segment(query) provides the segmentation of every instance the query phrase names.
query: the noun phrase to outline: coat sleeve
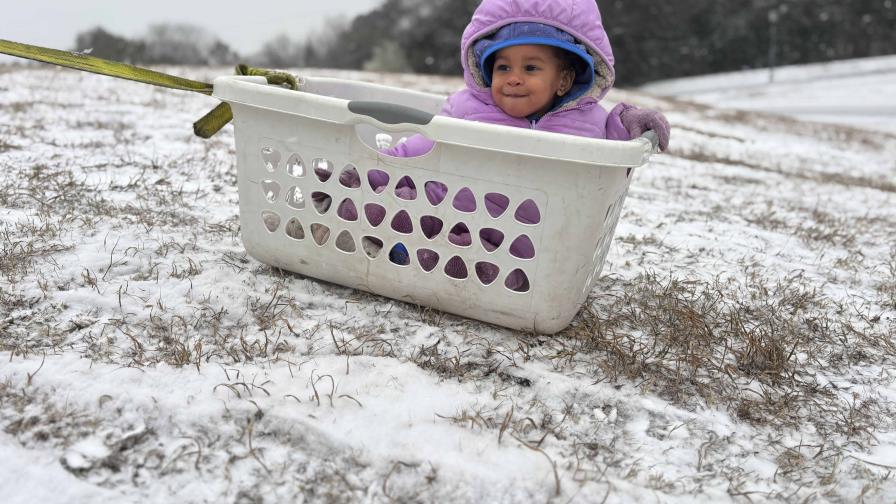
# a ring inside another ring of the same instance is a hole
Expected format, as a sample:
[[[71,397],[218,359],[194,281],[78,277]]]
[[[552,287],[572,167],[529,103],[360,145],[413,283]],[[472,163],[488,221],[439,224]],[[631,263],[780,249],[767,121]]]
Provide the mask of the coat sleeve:
[[[627,141],[632,139],[630,134],[623,124],[621,118],[622,113],[627,110],[637,108],[633,106],[623,103],[619,103],[608,114],[606,122],[606,138],[610,140],[620,140]]]
[[[379,151],[386,155],[396,157],[415,157],[424,155],[430,152],[435,146],[435,142],[424,136],[419,134],[415,134],[403,142],[386,149]],[[453,100],[457,93],[449,96],[445,101],[438,115],[450,117],[455,117],[453,110]]]
[[[382,154],[394,157],[400,157],[405,158],[421,156],[431,151],[436,143],[423,135],[419,134],[414,134],[405,141],[391,147],[387,149],[381,150]]]

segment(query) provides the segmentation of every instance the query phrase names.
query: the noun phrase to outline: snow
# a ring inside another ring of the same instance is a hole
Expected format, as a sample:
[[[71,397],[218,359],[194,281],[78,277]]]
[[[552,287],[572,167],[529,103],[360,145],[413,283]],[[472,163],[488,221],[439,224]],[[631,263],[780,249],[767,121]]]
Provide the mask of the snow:
[[[885,344],[896,336],[896,205],[896,137],[889,121],[862,120],[860,129],[769,114],[802,98],[824,98],[824,108],[873,96],[875,107],[896,107],[891,57],[778,71],[771,87],[754,71],[612,92],[608,99],[664,110],[673,126],[672,149],[637,171],[593,303],[600,311],[622,296],[644,296],[637,283],[645,274],[711,286],[743,303],[746,325],[763,301],[776,299],[775,283],[801,282],[830,301],[825,314],[882,340],[848,339],[849,363],[831,345],[801,346],[793,379],[813,375],[815,398],[791,425],[778,417],[754,422],[750,402],[786,389],[733,371],[744,411],[701,389],[725,382],[724,372],[688,375],[689,354],[682,354],[680,376],[672,379],[655,371],[662,354],[648,352],[654,337],[646,324],[625,335],[646,343],[641,367],[631,375],[612,372],[621,360],[609,351],[590,350],[576,331],[548,337],[506,330],[271,269],[247,256],[240,240],[232,129],[206,142],[192,136],[190,124],[215,104],[202,97],[53,68],[0,69],[0,429],[0,498],[5,502],[335,501],[510,502],[741,502],[746,500],[893,501],[896,487],[886,473],[896,462],[894,352]],[[311,72],[446,93],[462,85],[461,79],[322,71]],[[229,69],[176,68],[170,72],[207,81]]]
[[[655,82],[642,86],[643,90],[652,93],[677,97],[719,107],[786,114],[800,119],[849,125],[896,134],[896,55],[861,59],[784,67],[773,70],[761,69]]]

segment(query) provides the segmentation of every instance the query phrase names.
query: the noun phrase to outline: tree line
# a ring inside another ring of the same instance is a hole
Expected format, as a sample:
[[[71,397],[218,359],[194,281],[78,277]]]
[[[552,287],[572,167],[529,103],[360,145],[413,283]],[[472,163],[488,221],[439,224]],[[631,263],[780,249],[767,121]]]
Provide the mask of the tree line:
[[[896,0],[666,0],[599,0],[604,24],[614,48],[619,85],[633,85],[658,79],[778,65],[807,63],[896,53]],[[95,55],[140,64],[232,64],[238,61],[257,66],[278,68],[321,67],[455,75],[461,72],[459,49],[460,36],[479,0],[384,0],[380,6],[351,20],[340,18],[326,20],[319,31],[301,40],[284,33],[272,38],[255,54],[239,55],[221,40],[202,28],[179,24],[154,25],[142,39],[126,39],[97,28],[78,35],[77,48],[92,48]]]

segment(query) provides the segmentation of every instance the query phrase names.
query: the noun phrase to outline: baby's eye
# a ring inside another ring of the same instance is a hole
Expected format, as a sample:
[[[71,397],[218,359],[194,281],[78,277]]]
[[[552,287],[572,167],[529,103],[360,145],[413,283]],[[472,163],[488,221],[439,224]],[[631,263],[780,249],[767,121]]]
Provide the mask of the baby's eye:
[[[494,70],[497,71],[509,71],[509,66],[505,64],[496,64]]]
[[[533,72],[539,70],[539,67],[535,65],[527,65],[525,68],[527,72]]]

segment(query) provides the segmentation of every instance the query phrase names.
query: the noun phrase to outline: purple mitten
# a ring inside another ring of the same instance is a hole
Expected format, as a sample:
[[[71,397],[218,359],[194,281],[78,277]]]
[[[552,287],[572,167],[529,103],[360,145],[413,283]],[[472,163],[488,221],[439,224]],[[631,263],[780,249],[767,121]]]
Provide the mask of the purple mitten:
[[[667,151],[670,134],[670,126],[667,120],[663,114],[657,111],[649,109],[640,109],[636,107],[628,107],[621,113],[620,118],[621,122],[630,134],[632,138],[636,138],[640,136],[645,132],[652,129],[657,135],[660,151]]]

